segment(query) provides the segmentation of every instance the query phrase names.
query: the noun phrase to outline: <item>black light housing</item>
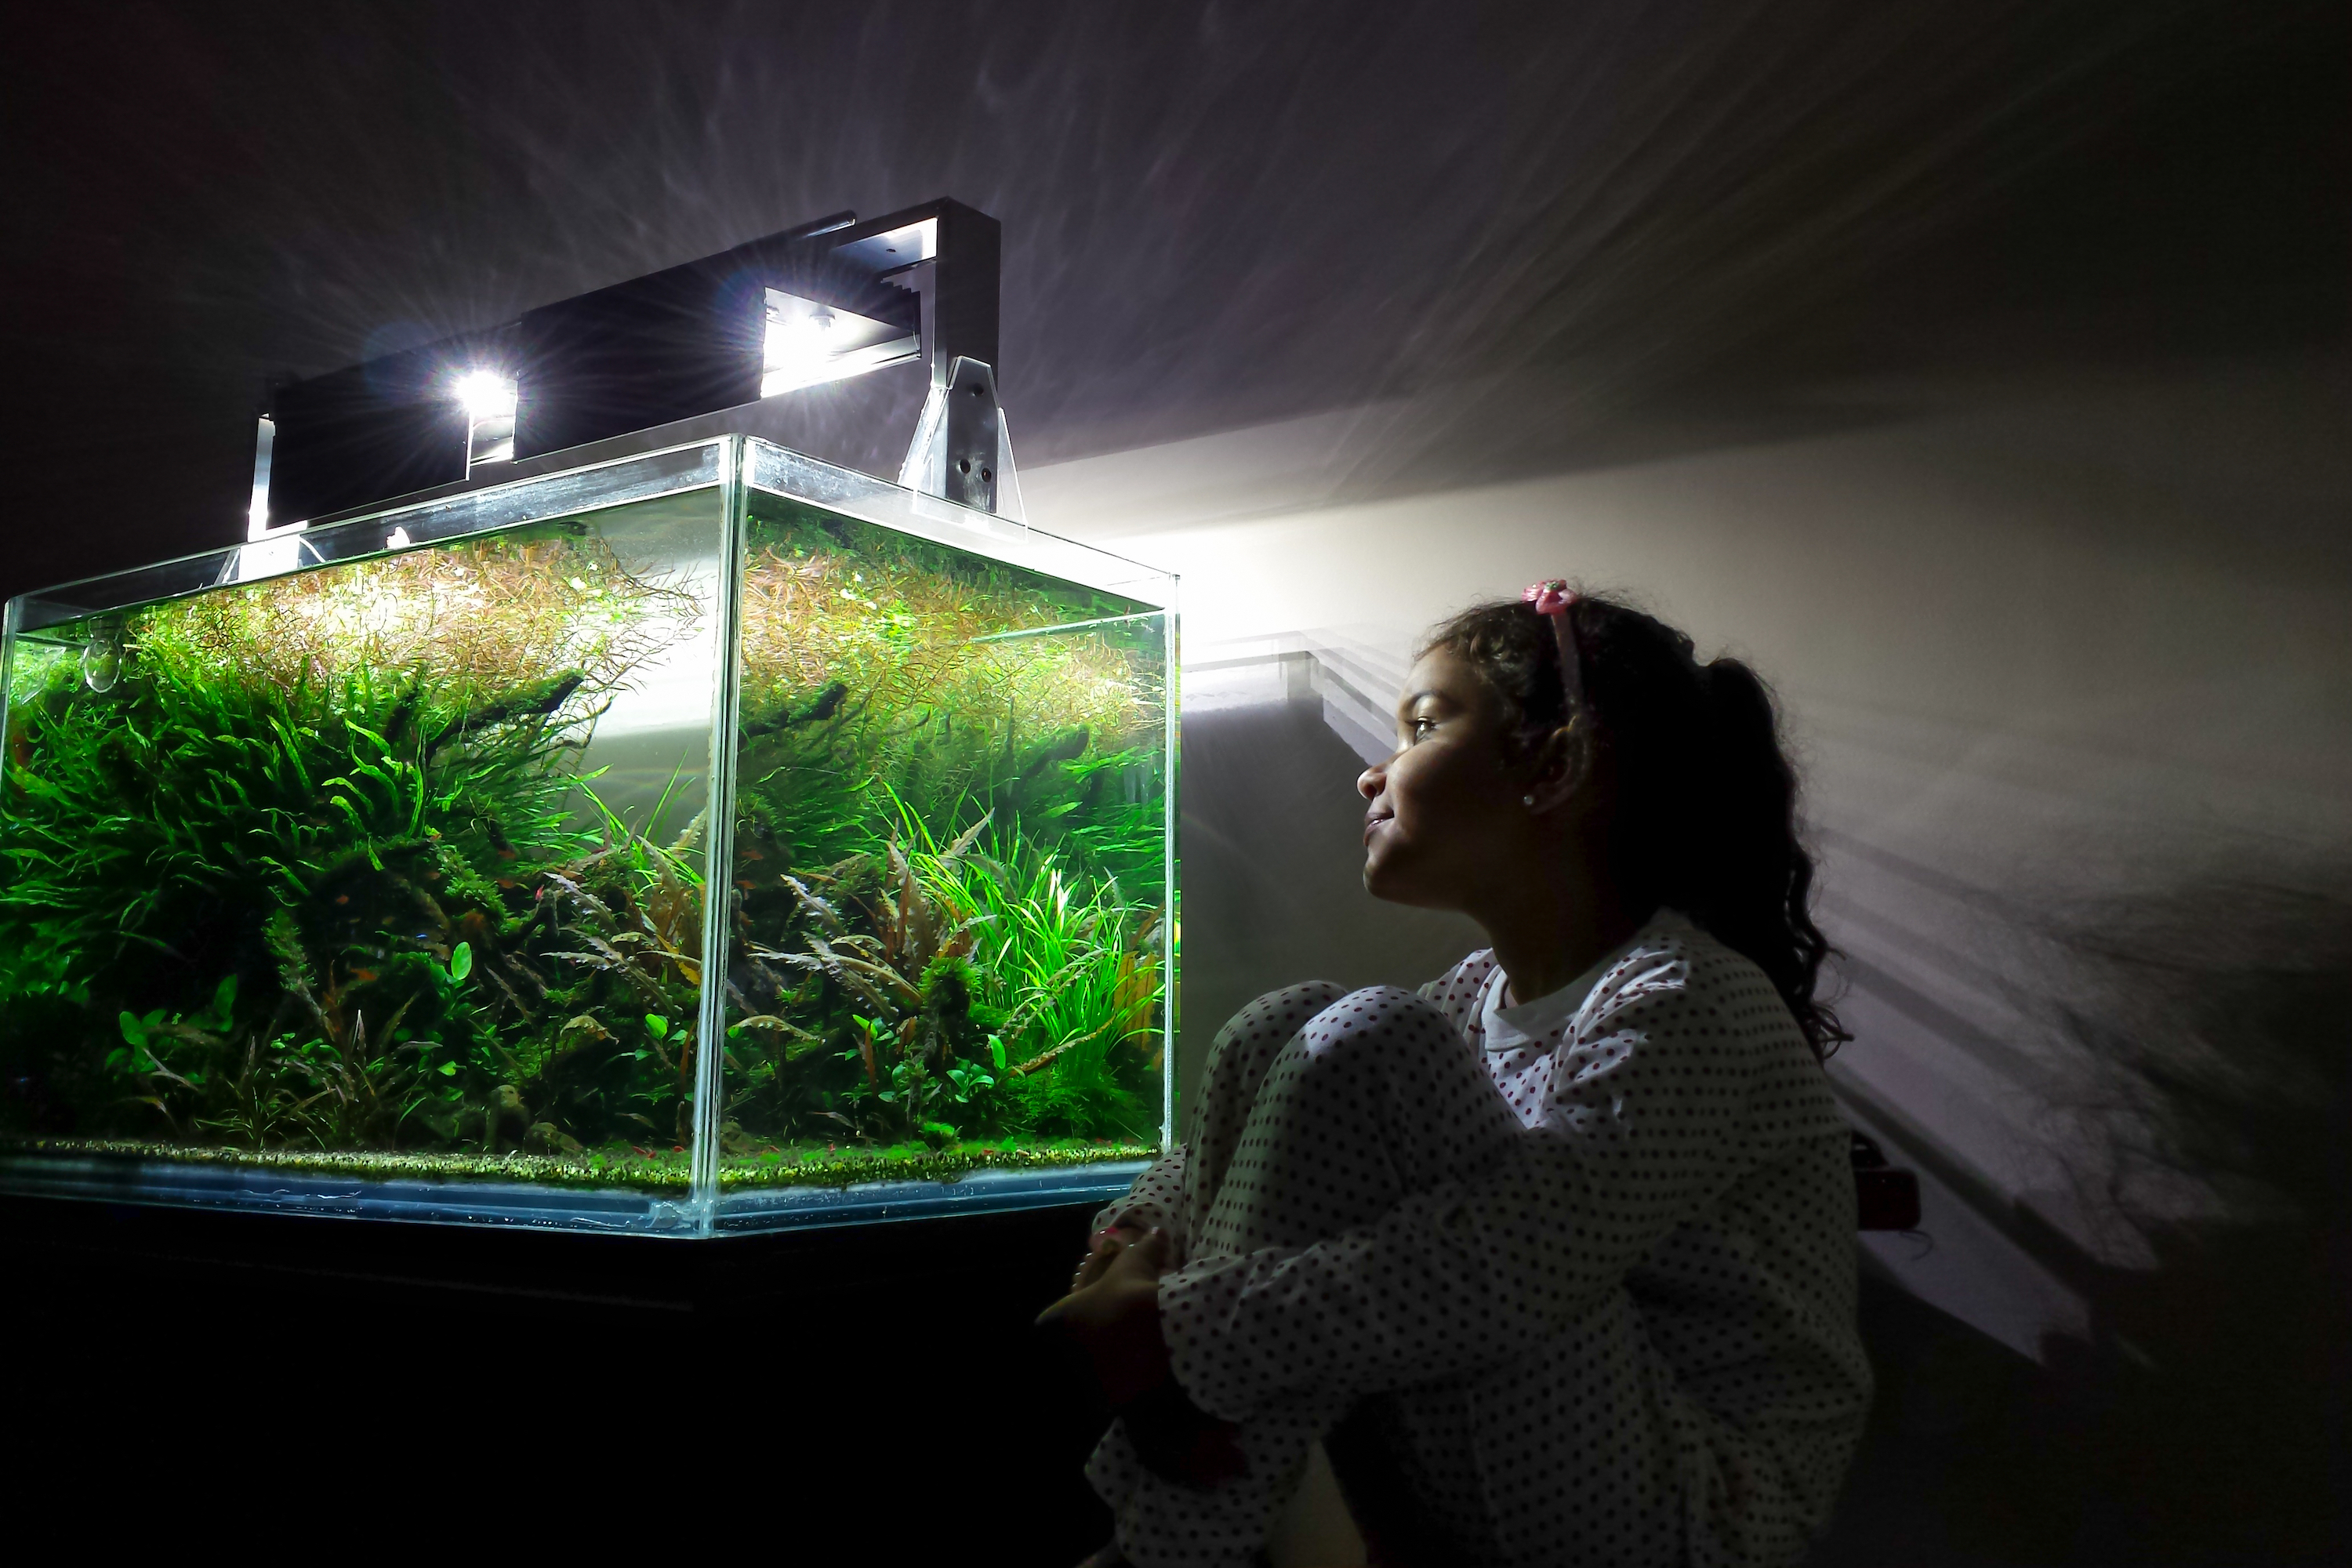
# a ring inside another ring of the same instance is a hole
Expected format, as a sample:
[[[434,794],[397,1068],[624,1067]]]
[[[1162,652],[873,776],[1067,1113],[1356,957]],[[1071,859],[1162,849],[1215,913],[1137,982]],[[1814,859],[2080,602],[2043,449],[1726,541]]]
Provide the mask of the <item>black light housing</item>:
[[[252,531],[346,511],[467,479],[485,463],[529,458],[647,429],[849,375],[927,359],[934,392],[919,440],[946,444],[923,465],[947,500],[995,510],[1001,422],[994,397],[1002,229],[991,216],[946,198],[862,223],[846,212],[620,284],[535,309],[510,323],[407,350],[273,390],[257,450]]]

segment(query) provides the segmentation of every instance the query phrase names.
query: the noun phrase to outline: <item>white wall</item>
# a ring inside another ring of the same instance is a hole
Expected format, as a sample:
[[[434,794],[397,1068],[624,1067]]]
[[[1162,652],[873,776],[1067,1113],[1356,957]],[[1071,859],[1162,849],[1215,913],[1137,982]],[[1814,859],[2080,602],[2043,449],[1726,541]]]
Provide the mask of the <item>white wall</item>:
[[[2209,883],[2333,884],[2352,853],[2352,379],[2339,363],[2276,361],[2064,384],[1878,389],[1870,418],[1839,434],[1710,450],[1475,489],[1345,501],[1348,444],[1381,422],[1346,413],[1027,471],[1023,481],[1033,522],[1182,573],[1187,665],[1212,662],[1250,639],[1338,633],[1401,666],[1413,632],[1459,605],[1556,574],[1627,591],[1701,642],[1750,658],[1781,691],[1810,778],[1810,813],[1826,858],[1823,923],[1852,957],[1845,1016],[1858,1036],[1833,1068],[1855,1113],[1928,1175],[1930,1252],[1901,1237],[1871,1243],[1918,1291],[2023,1350],[2079,1317],[2083,1269],[2136,1258],[2134,1240],[2078,1192],[2109,1176],[2095,1146],[2071,1133],[2076,1100],[2097,1092],[2056,1008],[2095,987],[2070,960],[2102,910]],[[2162,1202],[2204,1202],[2190,1182]]]

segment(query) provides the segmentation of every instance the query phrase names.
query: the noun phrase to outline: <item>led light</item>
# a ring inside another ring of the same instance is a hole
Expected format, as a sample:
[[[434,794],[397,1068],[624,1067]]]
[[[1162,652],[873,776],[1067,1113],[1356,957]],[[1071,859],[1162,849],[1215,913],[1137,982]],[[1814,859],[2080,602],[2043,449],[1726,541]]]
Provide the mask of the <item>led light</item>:
[[[477,370],[461,376],[456,386],[456,395],[471,419],[478,423],[502,418],[511,419],[516,412],[518,402],[518,387],[515,382],[494,372]]]
[[[772,289],[767,290],[761,397],[864,374],[919,356],[919,340],[902,327]]]
[[[514,379],[491,370],[477,369],[462,374],[455,383],[453,394],[468,416],[468,473],[476,464],[512,461],[520,387]]]
[[[385,545],[386,550],[401,550],[410,548],[414,542],[406,533],[404,527],[397,527],[386,537]]]

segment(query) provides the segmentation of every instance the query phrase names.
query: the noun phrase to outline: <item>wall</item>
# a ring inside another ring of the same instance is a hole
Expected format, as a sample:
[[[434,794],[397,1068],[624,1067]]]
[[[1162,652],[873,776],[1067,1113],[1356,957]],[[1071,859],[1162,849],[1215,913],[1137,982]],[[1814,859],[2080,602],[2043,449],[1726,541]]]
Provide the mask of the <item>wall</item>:
[[[2282,357],[2113,376],[1847,389],[1806,434],[1720,445],[1659,440],[1652,456],[1477,488],[1360,496],[1366,431],[1394,433],[1401,420],[1360,410],[1030,470],[1023,476],[1032,521],[1182,573],[1190,710],[1186,742],[1187,1057],[1248,994],[1315,973],[1413,983],[1475,938],[1462,924],[1375,907],[1354,888],[1350,730],[1299,721],[1298,682],[1247,684],[1297,649],[1334,649],[1335,668],[1401,675],[1413,632],[1454,606],[1555,574],[1633,594],[1702,643],[1750,659],[1778,685],[1807,773],[1825,926],[1845,952],[1843,1016],[1857,1036],[1832,1069],[1853,1115],[1927,1179],[1926,1236],[1869,1237],[1877,1258],[1919,1294],[2031,1354],[2052,1331],[2080,1334],[2107,1277],[2151,1264],[2147,1223],[2294,1198],[2292,1173],[2196,1169],[2172,1127],[2181,1080],[2237,1052],[2262,1103],[2341,1095],[2340,1070],[2289,1085],[2322,1018],[2194,1020],[2158,1003],[2184,973],[2196,994],[2272,994],[2332,965],[2352,838],[2352,384],[2341,360]]]

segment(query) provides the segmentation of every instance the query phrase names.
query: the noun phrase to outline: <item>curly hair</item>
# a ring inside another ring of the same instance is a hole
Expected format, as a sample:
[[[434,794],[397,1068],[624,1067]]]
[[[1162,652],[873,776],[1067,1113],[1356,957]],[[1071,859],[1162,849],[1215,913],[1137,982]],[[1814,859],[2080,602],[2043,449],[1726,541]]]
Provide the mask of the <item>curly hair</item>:
[[[1615,781],[1613,814],[1606,830],[1612,871],[1636,909],[1675,908],[1764,970],[1820,1058],[1852,1037],[1815,993],[1821,968],[1833,951],[1811,915],[1814,862],[1800,839],[1797,777],[1780,742],[1778,714],[1770,690],[1750,668],[1727,657],[1700,664],[1689,637],[1646,614],[1604,597],[1584,595],[1570,613],[1581,686],[1580,711],[1570,714],[1554,623],[1525,602],[1497,601],[1473,605],[1433,628],[1420,651],[1446,650],[1464,659],[1506,705],[1507,749],[1524,758],[1567,728],[1575,766],[1586,770],[1605,752]]]

